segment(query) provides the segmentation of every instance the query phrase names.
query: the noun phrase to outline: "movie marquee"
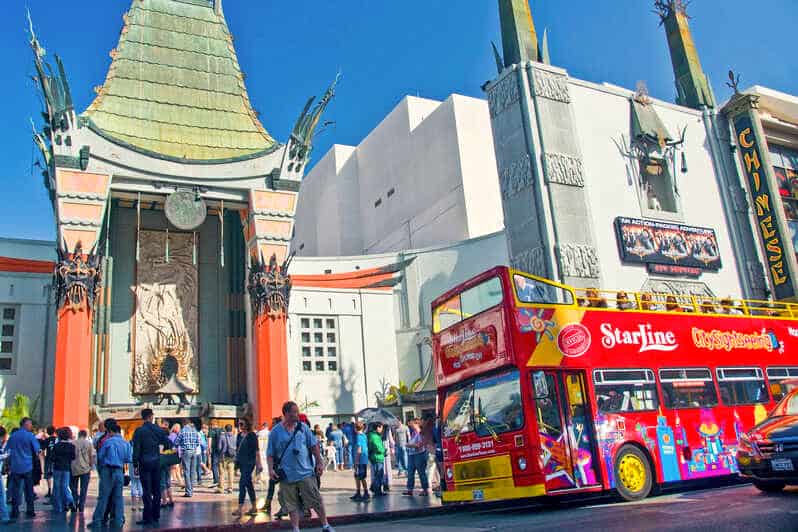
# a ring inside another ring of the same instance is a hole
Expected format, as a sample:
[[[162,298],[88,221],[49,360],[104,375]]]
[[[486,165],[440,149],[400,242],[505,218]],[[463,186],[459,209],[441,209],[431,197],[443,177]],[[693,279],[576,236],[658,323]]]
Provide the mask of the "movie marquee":
[[[696,277],[705,271],[717,271],[722,267],[715,231],[710,229],[624,217],[618,217],[615,221],[615,226],[621,260],[625,263],[646,265],[651,273]]]

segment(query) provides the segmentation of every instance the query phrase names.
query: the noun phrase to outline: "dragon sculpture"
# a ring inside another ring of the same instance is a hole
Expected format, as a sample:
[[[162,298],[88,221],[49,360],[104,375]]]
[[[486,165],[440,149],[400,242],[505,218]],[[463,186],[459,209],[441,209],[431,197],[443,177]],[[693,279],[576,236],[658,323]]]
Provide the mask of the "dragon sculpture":
[[[102,255],[95,252],[94,246],[89,253],[84,255],[81,242],[77,242],[73,252],[70,254],[65,240],[63,245],[57,249],[58,261],[54,273],[54,283],[58,308],[64,305],[73,312],[78,312],[86,306],[86,310],[91,310],[102,285],[102,276],[101,267]]]
[[[291,280],[288,274],[288,268],[293,257],[293,254],[287,257],[285,261],[280,266],[274,253],[267,265],[261,255],[260,261],[253,256],[247,288],[250,295],[253,314],[258,317],[265,314],[272,319],[276,319],[287,316],[291,287]]]

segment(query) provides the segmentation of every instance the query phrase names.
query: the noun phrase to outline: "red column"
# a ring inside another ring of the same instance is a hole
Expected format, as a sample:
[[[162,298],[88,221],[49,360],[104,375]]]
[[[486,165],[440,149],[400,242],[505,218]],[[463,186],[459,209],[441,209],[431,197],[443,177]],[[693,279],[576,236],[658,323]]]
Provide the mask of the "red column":
[[[89,397],[91,386],[92,312],[101,282],[101,257],[95,253],[84,254],[79,241],[75,246],[74,252],[70,253],[65,246],[58,248],[58,262],[55,269],[55,284],[58,308],[54,373],[53,406],[53,426],[72,426],[88,429],[89,415]]]
[[[281,415],[282,404],[289,399],[287,336],[286,318],[285,313],[274,317],[265,312],[254,318],[253,329],[253,368],[257,393],[254,406],[254,420],[259,423],[268,422],[274,417]]]
[[[88,429],[89,417],[89,397],[90,391],[92,330],[91,312],[86,305],[79,309],[73,309],[66,305],[58,311],[54,377],[53,412],[53,425],[57,427],[68,426],[75,426]]]

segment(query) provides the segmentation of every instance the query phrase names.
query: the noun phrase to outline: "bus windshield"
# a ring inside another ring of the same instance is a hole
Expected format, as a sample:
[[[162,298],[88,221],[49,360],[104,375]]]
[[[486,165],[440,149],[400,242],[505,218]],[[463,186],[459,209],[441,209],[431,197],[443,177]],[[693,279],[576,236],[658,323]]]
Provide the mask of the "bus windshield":
[[[518,300],[522,303],[533,304],[555,304],[570,305],[574,303],[573,294],[569,291],[554,285],[516,273],[513,276],[513,282]]]
[[[517,369],[479,378],[461,387],[450,390],[445,396],[442,412],[444,437],[451,437],[473,431],[480,436],[490,436],[506,432],[518,430],[523,427],[524,419],[520,387],[520,372]]]

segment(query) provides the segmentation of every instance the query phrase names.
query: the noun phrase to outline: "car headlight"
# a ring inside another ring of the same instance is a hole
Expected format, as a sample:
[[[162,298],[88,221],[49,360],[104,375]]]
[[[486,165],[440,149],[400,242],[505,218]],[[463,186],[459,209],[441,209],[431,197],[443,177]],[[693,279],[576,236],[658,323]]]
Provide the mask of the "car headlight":
[[[453,477],[453,472],[451,468],[449,467],[447,467],[446,472],[446,476],[448,480],[451,480]]]
[[[518,460],[518,466],[521,471],[525,471],[527,468],[527,462],[526,458],[522,457],[521,456]]]

